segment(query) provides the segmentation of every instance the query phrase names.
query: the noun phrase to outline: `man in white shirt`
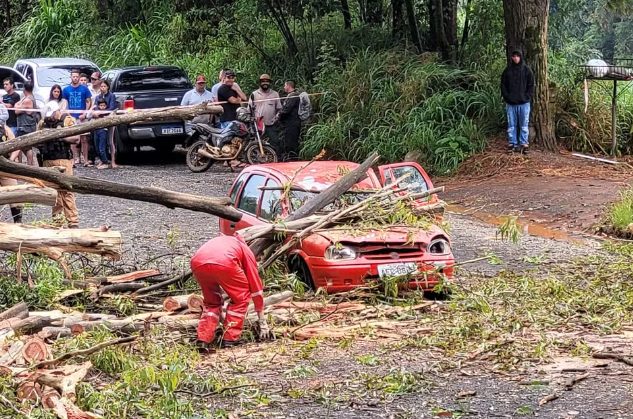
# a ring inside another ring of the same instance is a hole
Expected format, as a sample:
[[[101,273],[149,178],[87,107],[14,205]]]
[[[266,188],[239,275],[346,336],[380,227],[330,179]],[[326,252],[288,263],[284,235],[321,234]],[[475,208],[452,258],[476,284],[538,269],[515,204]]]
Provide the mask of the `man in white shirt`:
[[[191,90],[185,93],[181,102],[181,106],[186,106],[197,105],[204,102],[213,101],[213,97],[210,91],[206,90],[206,77],[200,73],[196,78],[194,89]],[[194,117],[191,121],[187,121],[185,125],[186,131],[189,135],[191,128],[192,123],[209,123],[210,116],[207,114]]]

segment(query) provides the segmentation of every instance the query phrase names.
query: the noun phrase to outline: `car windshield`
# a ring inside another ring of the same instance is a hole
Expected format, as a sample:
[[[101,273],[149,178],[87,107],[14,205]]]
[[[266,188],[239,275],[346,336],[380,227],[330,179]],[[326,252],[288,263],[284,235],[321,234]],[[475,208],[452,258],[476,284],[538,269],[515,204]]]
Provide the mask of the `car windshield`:
[[[338,197],[335,201],[323,208],[320,212],[331,212],[357,203],[369,197],[372,193],[372,191],[363,192],[359,191],[360,192],[347,192]],[[317,195],[317,192],[313,192],[292,190],[290,193],[290,204],[293,212],[302,206],[309,199]]]
[[[42,67],[37,70],[37,81],[39,86],[50,87],[56,84],[64,86],[70,84],[71,72],[73,69],[77,69],[82,73],[89,75],[99,70],[95,67],[91,66],[54,66],[52,67]]]
[[[117,89],[121,91],[136,91],[151,90],[174,89],[190,89],[192,86],[183,70],[170,68],[166,69],[154,68],[146,68],[137,70],[124,72],[119,77]]]

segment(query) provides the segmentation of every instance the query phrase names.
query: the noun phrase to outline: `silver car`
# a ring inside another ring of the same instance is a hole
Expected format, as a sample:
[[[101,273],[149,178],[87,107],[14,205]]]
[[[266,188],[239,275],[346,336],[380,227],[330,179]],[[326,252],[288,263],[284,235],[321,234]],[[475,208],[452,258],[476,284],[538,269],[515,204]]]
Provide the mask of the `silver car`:
[[[70,74],[73,69],[78,69],[81,73],[85,73],[89,76],[96,71],[100,71],[99,67],[94,63],[88,60],[73,58],[33,58],[31,59],[23,59],[17,60],[13,67],[18,73],[22,74],[24,78],[30,80],[34,85],[34,95],[37,101],[38,107],[43,108],[49,98],[51,87],[58,83],[62,88],[70,84]]]

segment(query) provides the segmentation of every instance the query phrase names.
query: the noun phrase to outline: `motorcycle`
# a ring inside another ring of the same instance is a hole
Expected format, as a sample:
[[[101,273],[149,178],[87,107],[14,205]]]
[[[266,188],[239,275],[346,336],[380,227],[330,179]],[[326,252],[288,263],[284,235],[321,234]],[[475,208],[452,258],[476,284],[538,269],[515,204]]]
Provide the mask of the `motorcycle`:
[[[232,121],[230,125],[224,129],[216,128],[206,123],[193,123],[192,132],[185,144],[188,148],[186,158],[186,163],[191,172],[203,172],[209,169],[213,163],[223,161],[230,161],[238,159],[252,164],[271,163],[278,161],[277,153],[273,147],[268,144],[266,139],[262,137],[264,132],[263,125],[255,120],[252,109],[241,108],[237,109],[237,121]]]

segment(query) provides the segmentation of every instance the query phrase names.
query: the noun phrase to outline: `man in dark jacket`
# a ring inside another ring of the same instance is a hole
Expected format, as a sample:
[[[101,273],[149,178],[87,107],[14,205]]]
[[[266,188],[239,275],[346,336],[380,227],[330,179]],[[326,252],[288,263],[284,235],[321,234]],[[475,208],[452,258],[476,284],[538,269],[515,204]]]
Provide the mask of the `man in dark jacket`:
[[[301,120],[299,117],[299,112],[300,100],[299,93],[296,89],[295,82],[291,80],[287,80],[284,85],[284,91],[288,94],[283,101],[283,105],[281,109],[278,113],[275,119],[281,123],[283,134],[283,160],[297,159],[299,151],[299,140],[301,128]]]
[[[510,62],[502,74],[501,81],[501,90],[503,98],[506,103],[506,107],[508,124],[508,131],[509,150],[512,151],[526,153],[528,148],[530,104],[534,90],[534,77],[532,71],[523,61],[521,51],[515,50],[512,53]]]

